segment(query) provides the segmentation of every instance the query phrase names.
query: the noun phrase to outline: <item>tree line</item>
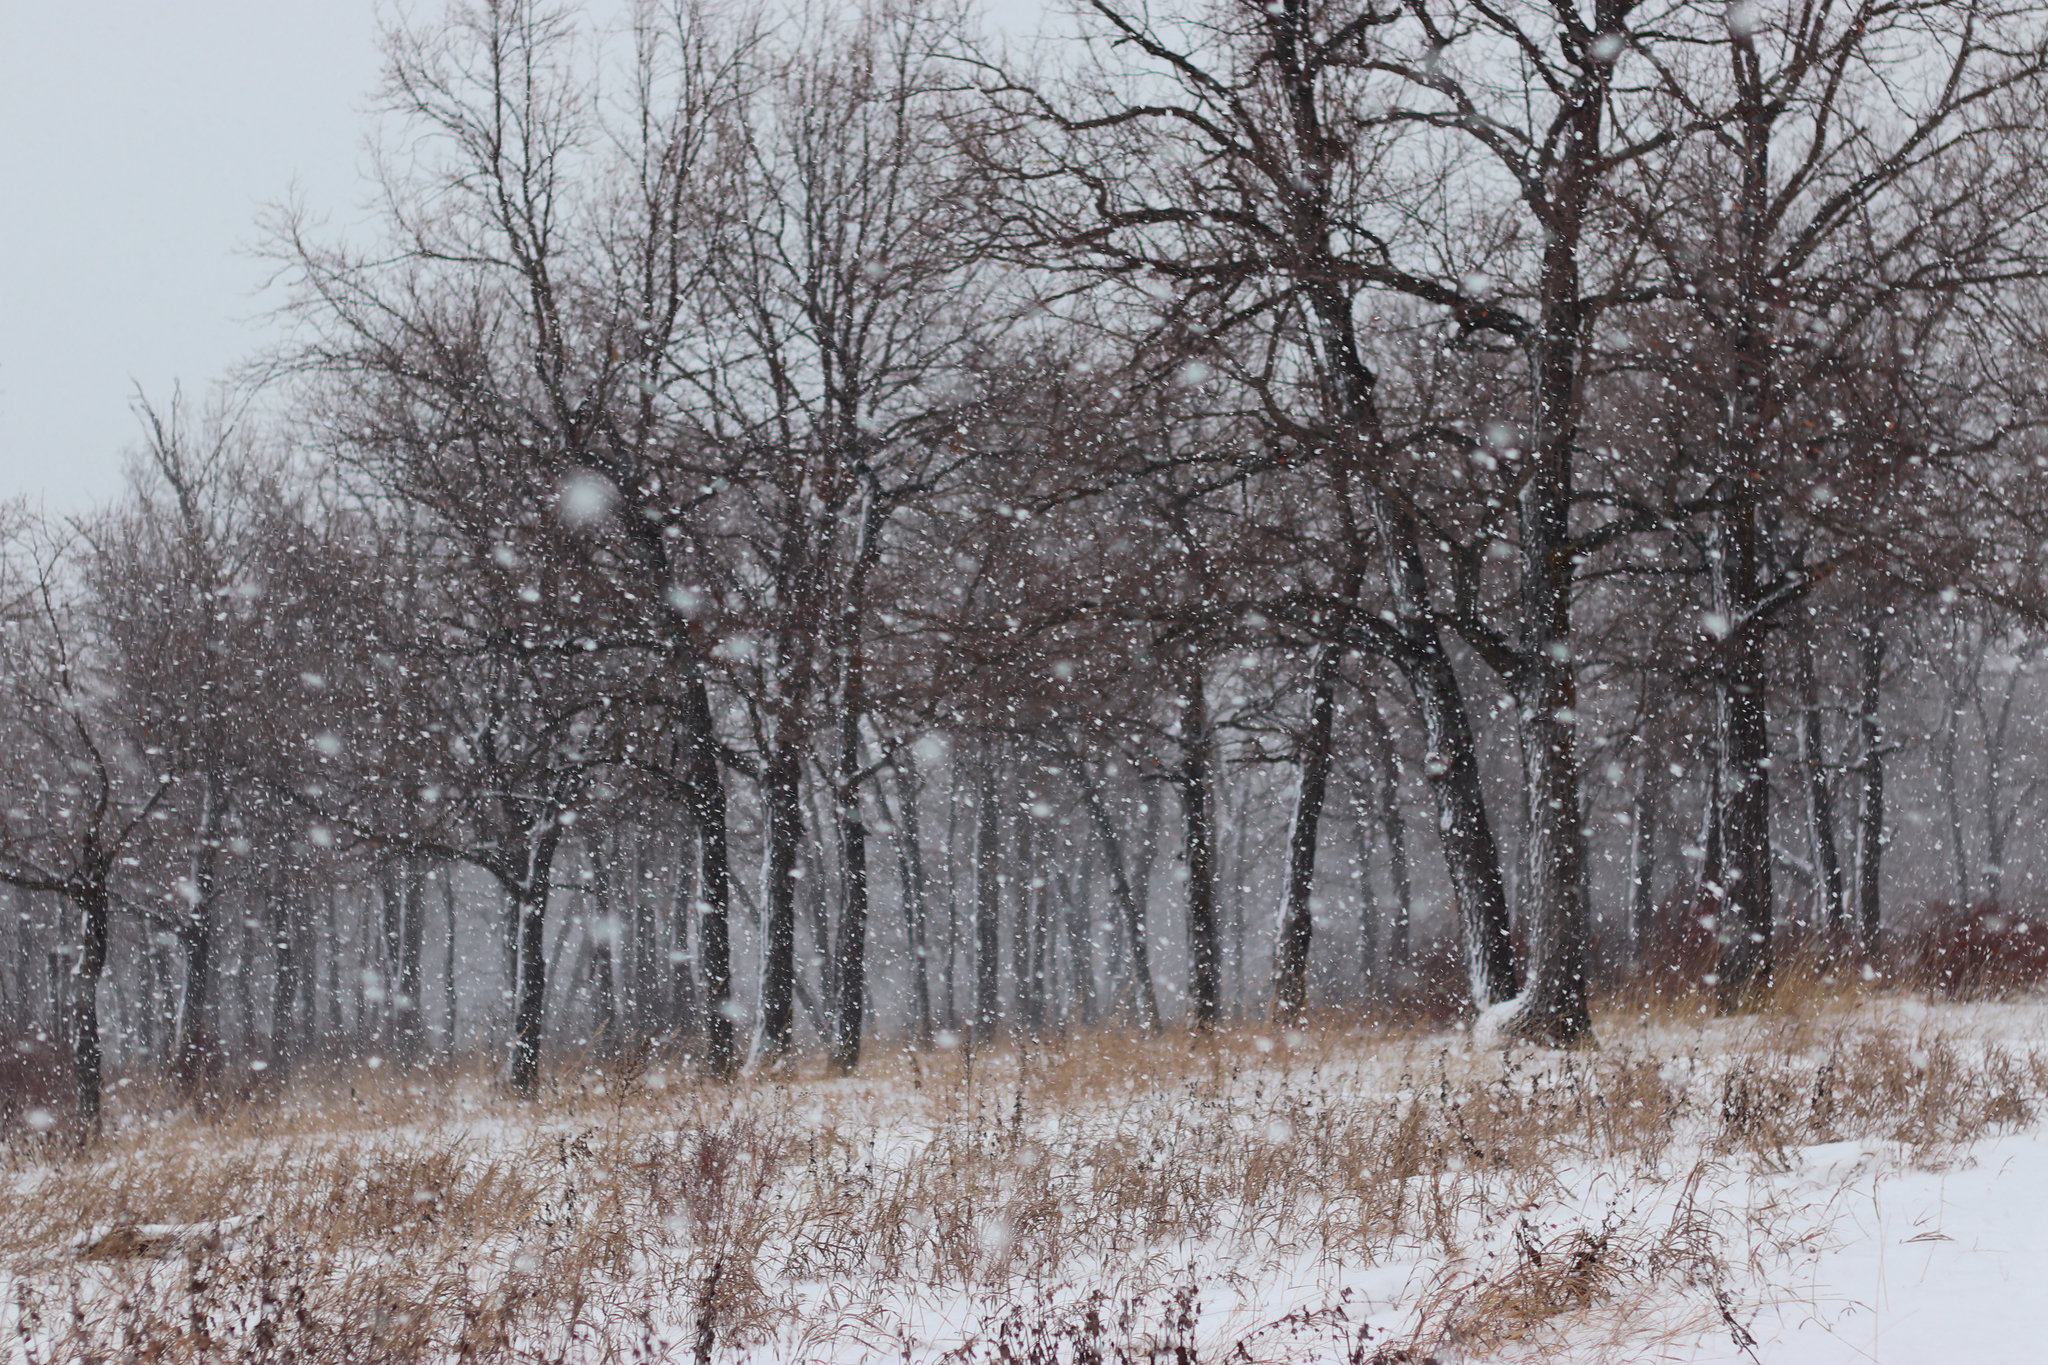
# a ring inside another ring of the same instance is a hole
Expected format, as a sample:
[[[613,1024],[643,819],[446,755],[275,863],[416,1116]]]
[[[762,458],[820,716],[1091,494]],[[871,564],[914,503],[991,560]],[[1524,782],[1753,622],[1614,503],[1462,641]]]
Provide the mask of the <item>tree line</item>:
[[[298,203],[271,214],[264,239],[291,296],[285,341],[214,401],[149,403],[128,492],[87,516],[9,515],[1,635],[0,878],[15,888],[4,1003],[13,1036],[68,1055],[81,1122],[96,1126],[107,1042],[197,1093],[336,1050],[416,1062],[462,1036],[503,1049],[510,1085],[531,1092],[549,1046],[673,1045],[715,1077],[817,1048],[847,1072],[875,1036],[971,1046],[1112,1017],[1145,1029],[1255,1013],[1289,1025],[1322,999],[1413,1001],[1430,964],[1455,956],[1458,995],[1496,1037],[1585,1041],[1595,980],[1690,950],[1721,1010],[1746,1009],[1796,943],[1869,958],[1913,885],[1958,913],[2025,895],[2017,815],[2031,804],[2048,463],[2042,440],[2048,21],[2032,5],[1910,0],[1224,1],[1172,11],[1090,0],[1060,41],[1007,51],[942,0],[754,14],[691,0],[643,0],[613,27],[538,0],[473,0],[389,30],[366,219],[341,232]]]

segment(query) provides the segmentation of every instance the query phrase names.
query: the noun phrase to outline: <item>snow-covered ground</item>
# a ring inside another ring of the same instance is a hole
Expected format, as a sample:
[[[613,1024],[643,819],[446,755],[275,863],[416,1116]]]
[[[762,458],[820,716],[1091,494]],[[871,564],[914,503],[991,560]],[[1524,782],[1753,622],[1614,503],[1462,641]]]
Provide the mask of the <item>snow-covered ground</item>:
[[[1757,1342],[1751,1353],[1711,1334],[1675,1359],[1696,1363],[1757,1360],[1774,1365],[1907,1365],[1966,1362],[1972,1365],[2034,1365],[2048,1356],[2048,1140],[2038,1129],[1973,1143],[1940,1171],[1917,1170],[1881,1145],[1850,1142],[1808,1148],[1788,1185],[1827,1200],[1809,1250],[1787,1257],[1782,1270],[1753,1276],[1748,1290],[1758,1309],[1747,1325]]]
[[[1206,1042],[1085,1038],[1026,1057],[881,1059],[858,1080],[763,1080],[723,1090],[618,1074],[588,1077],[526,1110],[477,1088],[358,1076],[229,1123],[132,1124],[90,1159],[10,1151],[13,1211],[0,1225],[0,1359],[196,1359],[441,1359],[992,1360],[1484,1361],[2018,1362],[2048,1359],[2048,1297],[2037,1293],[2048,1251],[2048,1004],[1935,1006],[1879,1001],[1813,1015],[1720,1022],[1607,1022],[1597,1053],[1482,1052],[1456,1034],[1394,1040],[1338,1031],[1283,1043],[1248,1032]]]

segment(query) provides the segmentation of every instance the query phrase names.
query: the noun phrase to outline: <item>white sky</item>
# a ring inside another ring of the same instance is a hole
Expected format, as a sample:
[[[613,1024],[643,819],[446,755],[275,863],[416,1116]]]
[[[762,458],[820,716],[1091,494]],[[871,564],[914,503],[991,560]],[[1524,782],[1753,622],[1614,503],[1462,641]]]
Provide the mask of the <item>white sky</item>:
[[[177,381],[194,397],[266,342],[265,264],[251,256],[260,210],[298,187],[312,207],[338,223],[349,221],[362,194],[358,177],[366,103],[378,78],[377,7],[371,0],[0,0],[0,499],[22,495],[54,512],[77,510],[116,491],[139,429],[128,403],[137,386],[162,401]],[[1032,30],[1041,0],[998,0],[988,7],[1012,33]]]

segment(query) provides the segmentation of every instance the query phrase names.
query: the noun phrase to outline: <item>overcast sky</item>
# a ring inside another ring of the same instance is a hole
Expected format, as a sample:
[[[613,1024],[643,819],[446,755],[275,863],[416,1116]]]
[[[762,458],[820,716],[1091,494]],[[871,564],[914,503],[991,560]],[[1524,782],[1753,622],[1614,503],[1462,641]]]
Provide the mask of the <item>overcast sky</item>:
[[[0,499],[21,494],[58,512],[78,509],[119,489],[123,459],[139,435],[129,401],[137,386],[161,401],[180,380],[194,396],[264,344],[265,264],[251,256],[259,211],[299,188],[310,204],[345,223],[361,198],[362,110],[378,79],[377,6],[370,0],[0,0]],[[1013,33],[1034,27],[1039,0],[1011,0],[990,7]]]

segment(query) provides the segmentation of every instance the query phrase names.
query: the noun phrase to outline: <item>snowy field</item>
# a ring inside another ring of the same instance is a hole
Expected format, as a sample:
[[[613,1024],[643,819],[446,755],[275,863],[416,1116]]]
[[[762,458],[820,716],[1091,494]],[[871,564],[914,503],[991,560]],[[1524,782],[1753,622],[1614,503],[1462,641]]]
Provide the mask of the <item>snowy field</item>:
[[[476,1084],[363,1070],[225,1119],[123,1124],[96,1156],[70,1159],[19,1141],[7,1149],[3,1348],[16,1360],[1160,1360],[1856,1362],[2036,1362],[2048,1341],[2048,1139],[2048,1005],[1874,1001],[1798,1016],[1710,1022],[1606,1018],[1594,1053],[1477,1052],[1457,1033],[1388,1039],[1334,1029],[1275,1039],[1248,1032],[1141,1042],[1110,1033],[980,1058],[901,1056],[850,1082],[797,1077],[702,1090],[653,1066],[592,1069],[525,1109]]]

